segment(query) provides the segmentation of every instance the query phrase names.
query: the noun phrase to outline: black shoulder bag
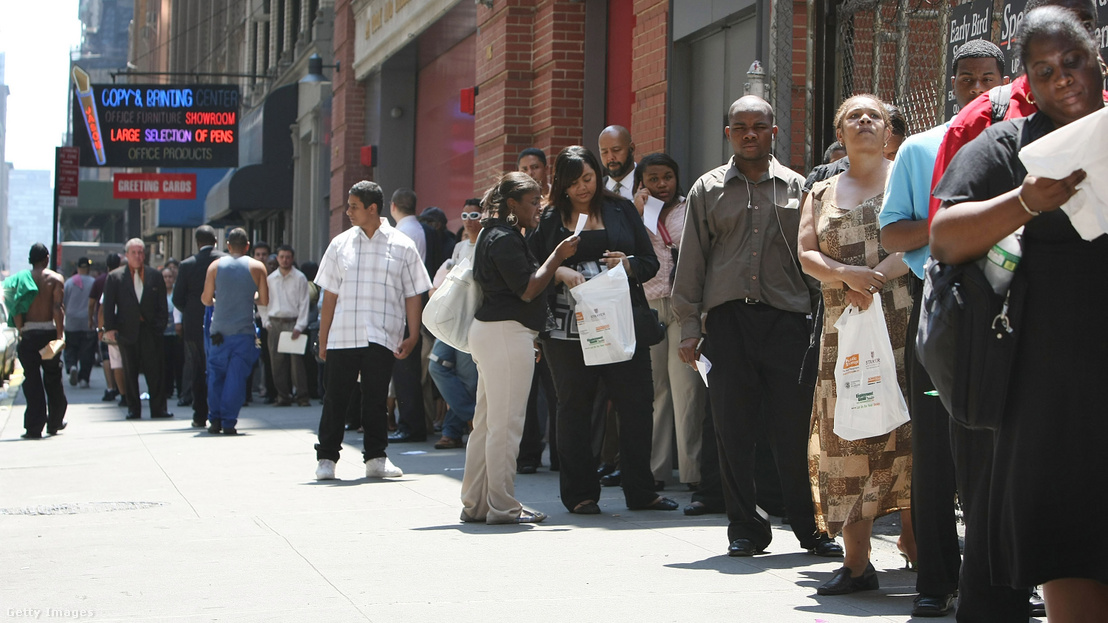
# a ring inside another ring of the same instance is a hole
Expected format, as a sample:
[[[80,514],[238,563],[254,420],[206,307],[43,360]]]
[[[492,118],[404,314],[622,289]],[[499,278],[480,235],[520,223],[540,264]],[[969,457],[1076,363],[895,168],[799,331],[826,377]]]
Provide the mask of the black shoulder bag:
[[[1006,295],[996,294],[976,261],[950,266],[930,258],[927,263],[918,332],[916,338],[916,354],[929,374],[943,404],[956,422],[969,429],[997,429],[1003,419],[1016,350],[1023,304],[1027,286],[1018,264]]]

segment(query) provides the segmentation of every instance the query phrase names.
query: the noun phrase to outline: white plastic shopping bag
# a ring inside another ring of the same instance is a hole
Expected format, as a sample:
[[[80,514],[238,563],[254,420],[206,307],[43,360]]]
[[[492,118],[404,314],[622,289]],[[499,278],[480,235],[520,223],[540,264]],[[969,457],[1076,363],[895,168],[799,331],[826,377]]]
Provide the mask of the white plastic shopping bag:
[[[838,355],[835,372],[837,398],[834,419],[834,433],[844,439],[850,441],[883,435],[909,421],[908,408],[897,381],[896,366],[879,294],[874,294],[872,303],[865,312],[852,305],[848,306],[835,324],[838,334]]]
[[[628,278],[621,264],[570,290],[576,302],[575,309],[579,336],[585,365],[592,366],[629,361],[635,352],[636,342]]]

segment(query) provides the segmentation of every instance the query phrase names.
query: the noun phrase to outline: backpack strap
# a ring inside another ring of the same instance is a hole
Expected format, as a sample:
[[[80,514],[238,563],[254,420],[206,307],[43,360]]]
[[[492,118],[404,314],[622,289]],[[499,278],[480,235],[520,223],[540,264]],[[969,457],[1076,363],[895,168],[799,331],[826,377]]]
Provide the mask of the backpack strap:
[[[988,91],[989,98],[992,108],[992,122],[997,123],[1004,120],[1008,109],[1010,105],[1011,95],[1011,84],[994,87]]]

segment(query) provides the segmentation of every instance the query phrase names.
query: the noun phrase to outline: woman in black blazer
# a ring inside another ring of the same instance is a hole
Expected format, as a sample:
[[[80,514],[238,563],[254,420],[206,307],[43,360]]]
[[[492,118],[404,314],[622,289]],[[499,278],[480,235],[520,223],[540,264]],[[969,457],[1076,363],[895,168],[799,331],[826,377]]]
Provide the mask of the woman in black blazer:
[[[547,257],[563,239],[571,236],[580,214],[588,217],[575,254],[558,266],[548,300],[554,318],[553,327],[542,342],[558,395],[557,425],[561,501],[571,513],[598,514],[600,489],[592,443],[592,412],[598,381],[603,378],[619,415],[622,485],[628,509],[676,510],[677,502],[655,494],[650,466],[653,392],[649,350],[650,314],[641,283],[652,278],[660,266],[642,221],[632,203],[604,190],[600,183],[601,166],[594,155],[581,145],[565,148],[555,160],[550,204],[530,242],[535,257]],[[630,361],[599,366],[585,366],[578,336],[573,301],[569,289],[621,263],[630,277],[632,304],[644,322],[635,328],[638,338],[635,353]]]

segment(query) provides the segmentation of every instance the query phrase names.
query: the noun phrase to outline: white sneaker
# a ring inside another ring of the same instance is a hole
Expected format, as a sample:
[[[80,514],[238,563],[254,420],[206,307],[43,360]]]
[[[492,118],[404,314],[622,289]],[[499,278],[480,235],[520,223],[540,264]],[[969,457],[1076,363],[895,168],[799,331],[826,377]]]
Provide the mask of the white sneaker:
[[[319,460],[317,468],[315,472],[315,476],[317,480],[331,480],[336,478],[335,473],[336,462],[331,460],[324,459]]]
[[[365,462],[367,478],[395,478],[403,476],[403,471],[392,463],[387,457],[378,457]]]
[[[89,381],[79,381],[79,387],[82,389],[88,389],[90,386]]]

